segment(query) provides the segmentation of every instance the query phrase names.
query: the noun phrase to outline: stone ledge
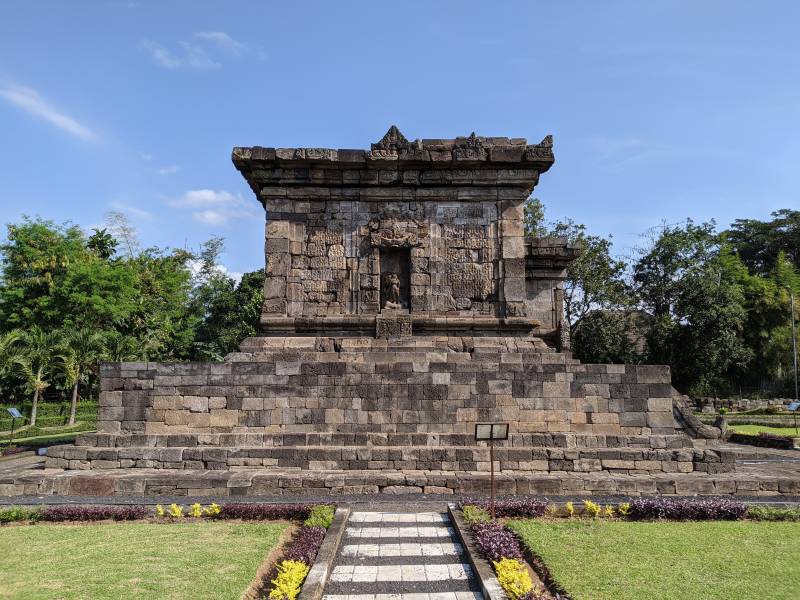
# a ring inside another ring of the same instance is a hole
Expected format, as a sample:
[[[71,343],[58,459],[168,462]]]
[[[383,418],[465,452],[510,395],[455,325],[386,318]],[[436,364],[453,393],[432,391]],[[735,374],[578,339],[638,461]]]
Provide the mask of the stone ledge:
[[[363,494],[406,494],[413,493],[450,494],[487,494],[489,487],[489,474],[484,472],[400,471],[377,472],[373,471],[243,470],[211,471],[125,469],[97,472],[66,471],[58,469],[40,469],[0,478],[0,496],[223,496],[301,496],[316,497]],[[584,474],[555,472],[544,474],[505,472],[496,476],[497,494],[504,495],[585,496],[596,495],[644,496],[648,495],[777,496],[800,496],[800,477],[733,473],[711,475],[703,473],[640,475],[601,473]]]

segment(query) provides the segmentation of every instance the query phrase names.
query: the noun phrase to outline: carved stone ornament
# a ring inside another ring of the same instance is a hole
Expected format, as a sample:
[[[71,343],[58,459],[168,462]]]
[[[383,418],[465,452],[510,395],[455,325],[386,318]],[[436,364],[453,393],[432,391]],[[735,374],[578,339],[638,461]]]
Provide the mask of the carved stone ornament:
[[[381,314],[376,316],[376,339],[382,339],[393,340],[407,338],[412,335],[412,324],[410,315],[406,314]]]
[[[538,145],[530,146],[526,149],[526,158],[530,159],[533,158],[553,158],[553,139],[552,135],[547,135]]]
[[[396,224],[391,227],[381,229],[370,234],[370,242],[372,247],[385,248],[406,248],[421,246],[417,233],[409,232],[403,230]]]
[[[371,150],[398,150],[407,148],[411,146],[410,142],[404,136],[395,125],[392,125],[387,132],[379,142],[371,144]]]

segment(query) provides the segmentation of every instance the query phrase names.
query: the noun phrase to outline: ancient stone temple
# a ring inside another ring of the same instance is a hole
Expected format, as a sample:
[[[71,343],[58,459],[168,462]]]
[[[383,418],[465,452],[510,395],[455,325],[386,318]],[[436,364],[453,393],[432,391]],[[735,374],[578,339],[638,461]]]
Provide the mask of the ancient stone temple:
[[[476,422],[509,421],[511,437],[496,449],[501,493],[735,493],[734,455],[716,447],[719,430],[699,425],[671,385],[668,367],[582,364],[571,357],[562,321],[562,283],[567,265],[580,251],[563,240],[525,237],[522,205],[554,160],[552,137],[530,145],[524,139],[476,136],[408,141],[394,126],[369,150],[306,148],[234,148],[233,161],[266,211],[266,274],[260,332],[220,363],[128,363],[103,365],[99,433],[81,436],[76,445],[51,448],[47,467],[64,470],[54,484],[75,493],[125,491],[146,494],[321,494],[371,492],[485,492],[489,468],[488,447],[472,439]]]

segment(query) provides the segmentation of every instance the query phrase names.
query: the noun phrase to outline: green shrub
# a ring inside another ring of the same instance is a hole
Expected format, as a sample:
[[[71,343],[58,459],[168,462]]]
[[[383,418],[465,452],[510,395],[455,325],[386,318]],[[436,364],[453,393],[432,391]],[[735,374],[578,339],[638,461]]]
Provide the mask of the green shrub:
[[[718,414],[723,415],[727,414],[729,412],[728,408],[724,407],[720,407],[718,410]]]
[[[487,523],[492,520],[488,511],[482,508],[471,505],[466,505],[462,507],[462,511],[465,521],[471,525],[478,523]]]
[[[40,512],[39,508],[15,507],[0,509],[0,523],[5,523],[21,521],[30,521],[34,522],[38,521]]]
[[[584,509],[583,514],[588,516],[592,518],[597,518],[601,513],[601,509],[600,505],[591,501],[587,499],[583,501]]]
[[[333,520],[334,514],[334,507],[330,505],[316,505],[312,507],[309,515],[304,522],[304,525],[310,527],[320,527],[329,528]]]
[[[752,519],[762,521],[800,521],[800,507],[775,508],[766,506],[748,506],[746,516]]]
[[[509,558],[502,558],[497,561],[493,561],[493,565],[497,576],[498,581],[510,600],[518,600],[524,596],[532,592],[534,588],[531,578],[526,568],[520,560]]]
[[[310,567],[303,562],[294,560],[284,560],[277,566],[277,577],[270,582],[274,585],[269,594],[270,600],[295,600],[299,595],[304,581],[310,569]]]

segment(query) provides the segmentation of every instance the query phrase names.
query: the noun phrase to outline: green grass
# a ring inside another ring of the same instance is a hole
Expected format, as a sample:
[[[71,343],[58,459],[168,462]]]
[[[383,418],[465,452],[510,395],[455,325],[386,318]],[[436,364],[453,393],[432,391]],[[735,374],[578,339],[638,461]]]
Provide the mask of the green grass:
[[[556,580],[577,600],[673,600],[677,598],[700,598],[704,600],[797,599],[800,588],[800,523],[748,522],[642,522],[570,520],[514,520],[510,525],[531,549],[543,559]]]
[[[238,599],[255,576],[257,569],[283,532],[285,525],[209,522],[173,524],[132,523],[93,525],[57,525],[7,526],[0,529],[0,598],[26,600],[65,599],[117,600],[121,598],[131,599],[210,600]]]
[[[738,433],[756,435],[761,432],[766,432],[775,434],[795,437],[798,436],[797,430],[793,427],[779,427],[760,425],[730,425],[729,428]],[[800,419],[798,422],[800,426]]]

